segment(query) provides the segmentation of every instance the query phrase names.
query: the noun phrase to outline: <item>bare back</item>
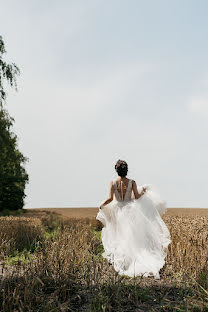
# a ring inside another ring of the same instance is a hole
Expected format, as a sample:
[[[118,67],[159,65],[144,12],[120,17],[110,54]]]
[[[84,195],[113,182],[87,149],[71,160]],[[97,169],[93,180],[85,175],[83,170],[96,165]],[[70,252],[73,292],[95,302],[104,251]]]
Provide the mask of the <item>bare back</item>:
[[[132,190],[132,180],[125,178],[127,179],[120,180],[122,179],[116,180],[113,184],[114,192],[115,196],[118,201],[131,200]]]

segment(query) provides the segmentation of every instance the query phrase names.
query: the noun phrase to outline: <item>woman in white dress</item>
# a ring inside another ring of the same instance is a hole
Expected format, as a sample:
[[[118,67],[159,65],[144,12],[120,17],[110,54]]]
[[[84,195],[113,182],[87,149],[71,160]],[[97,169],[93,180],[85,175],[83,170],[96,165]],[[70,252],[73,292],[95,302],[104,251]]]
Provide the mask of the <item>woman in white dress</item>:
[[[161,200],[159,194],[155,191],[151,185],[142,185],[138,191],[136,181],[127,178],[128,166],[126,161],[118,160],[115,167],[119,177],[116,181],[112,181],[110,185],[110,193],[109,198],[100,205],[96,219],[102,222],[104,226],[101,233],[101,237],[104,249],[103,257],[107,259],[114,267],[115,270],[121,275],[126,275],[131,277],[140,275],[147,276],[153,276],[158,279],[160,278],[159,271],[164,265],[168,246],[171,241],[169,231],[161,216],[165,213],[166,209],[165,202]]]

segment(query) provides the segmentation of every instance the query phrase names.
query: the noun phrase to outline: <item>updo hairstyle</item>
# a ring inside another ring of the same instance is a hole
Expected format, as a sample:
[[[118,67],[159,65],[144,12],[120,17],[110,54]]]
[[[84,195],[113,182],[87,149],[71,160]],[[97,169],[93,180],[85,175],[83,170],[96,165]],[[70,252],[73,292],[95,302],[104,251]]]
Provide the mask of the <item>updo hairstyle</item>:
[[[126,162],[122,160],[119,160],[116,162],[115,169],[117,173],[120,177],[125,177],[127,174],[128,170],[128,166]]]

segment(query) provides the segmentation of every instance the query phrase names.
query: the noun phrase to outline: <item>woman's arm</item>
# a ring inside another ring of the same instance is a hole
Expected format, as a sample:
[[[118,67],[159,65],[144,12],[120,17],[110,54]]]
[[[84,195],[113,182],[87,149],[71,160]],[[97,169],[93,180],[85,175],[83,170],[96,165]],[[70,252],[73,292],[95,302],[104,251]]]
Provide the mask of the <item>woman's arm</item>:
[[[114,194],[113,185],[113,181],[111,181],[110,185],[110,189],[109,198],[103,202],[101,206],[98,208],[102,209],[102,206],[104,206],[110,203],[113,199],[113,192]]]
[[[141,194],[138,192],[137,186],[135,181],[133,179],[132,184],[132,186],[135,198],[135,199],[139,199],[145,192],[146,190],[144,187]]]

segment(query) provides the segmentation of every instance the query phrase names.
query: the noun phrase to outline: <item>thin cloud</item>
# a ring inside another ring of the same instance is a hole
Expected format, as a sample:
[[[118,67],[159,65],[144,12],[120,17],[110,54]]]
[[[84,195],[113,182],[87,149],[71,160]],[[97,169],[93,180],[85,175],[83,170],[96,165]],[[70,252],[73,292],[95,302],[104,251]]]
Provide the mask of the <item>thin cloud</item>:
[[[201,114],[208,114],[208,98],[191,98],[189,101],[188,105],[186,106],[188,106],[188,110],[192,113]]]

